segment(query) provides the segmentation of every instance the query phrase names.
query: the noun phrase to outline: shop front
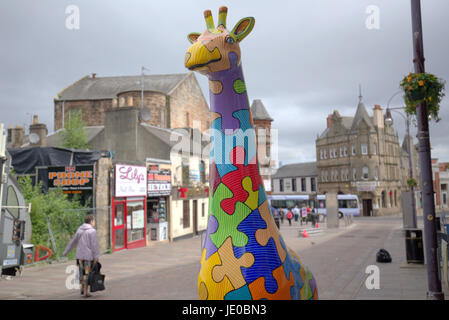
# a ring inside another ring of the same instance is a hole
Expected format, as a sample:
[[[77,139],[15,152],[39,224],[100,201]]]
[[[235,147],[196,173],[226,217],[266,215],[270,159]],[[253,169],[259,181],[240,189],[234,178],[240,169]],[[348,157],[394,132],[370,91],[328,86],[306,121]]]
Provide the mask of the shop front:
[[[137,166],[122,164],[117,164],[115,167],[115,181],[114,196],[112,200],[112,243],[113,251],[142,247],[146,245],[147,215],[146,203],[147,183],[146,167],[142,166]]]
[[[171,166],[169,161],[151,159],[153,160],[147,160],[147,217],[148,231],[147,240],[149,245],[152,242],[168,240],[169,228],[169,221],[168,216],[170,202],[171,186]]]

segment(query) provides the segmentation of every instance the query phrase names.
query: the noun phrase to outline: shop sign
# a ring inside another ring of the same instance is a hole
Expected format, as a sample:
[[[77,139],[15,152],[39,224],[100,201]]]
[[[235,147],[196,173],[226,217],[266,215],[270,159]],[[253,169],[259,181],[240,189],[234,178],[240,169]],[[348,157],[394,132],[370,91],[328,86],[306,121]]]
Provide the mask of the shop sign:
[[[372,181],[362,182],[358,181],[360,182],[356,182],[356,186],[358,191],[361,192],[367,192],[376,191],[377,183],[376,181]]]
[[[147,182],[148,186],[147,189],[147,194],[149,197],[154,196],[169,196],[171,193],[171,168],[170,164],[147,163]]]
[[[121,164],[117,164],[115,168],[115,197],[146,196],[147,191],[147,180],[146,167],[142,166],[137,166]]]
[[[93,187],[93,165],[81,165],[77,166],[68,166],[48,167],[48,189],[62,188],[63,192],[67,194],[71,194],[90,195],[92,191]]]

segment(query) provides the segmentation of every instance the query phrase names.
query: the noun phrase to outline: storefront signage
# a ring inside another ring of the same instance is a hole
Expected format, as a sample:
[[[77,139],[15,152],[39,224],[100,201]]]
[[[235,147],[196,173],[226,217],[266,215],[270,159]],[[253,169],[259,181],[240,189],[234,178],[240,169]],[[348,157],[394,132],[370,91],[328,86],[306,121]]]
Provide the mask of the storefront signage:
[[[356,186],[358,191],[361,192],[367,192],[376,191],[377,183],[376,181],[368,181],[366,182],[356,182]]]
[[[91,194],[93,187],[93,165],[80,165],[82,166],[54,167],[48,167],[48,188],[53,189],[61,187],[64,193],[71,194]]]
[[[115,197],[146,196],[147,190],[147,180],[146,167],[140,166],[136,166],[120,164],[117,164],[115,168]]]
[[[147,193],[148,197],[157,196],[169,196],[171,192],[171,168],[170,164],[147,163],[147,185],[148,183]]]

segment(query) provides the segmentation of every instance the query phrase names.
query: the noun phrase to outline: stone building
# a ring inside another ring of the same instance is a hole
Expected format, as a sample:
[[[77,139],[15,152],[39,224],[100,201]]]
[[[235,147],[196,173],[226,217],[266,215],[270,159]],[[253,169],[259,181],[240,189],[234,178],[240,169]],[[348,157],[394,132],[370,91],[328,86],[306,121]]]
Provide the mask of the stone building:
[[[449,162],[439,162],[436,158],[432,160],[432,168],[433,178],[435,197],[434,202],[435,200],[435,207],[437,211],[448,211],[449,207],[448,191],[449,181]]]
[[[193,72],[178,74],[154,75],[143,75],[144,82],[143,91],[143,108],[142,104],[142,76],[132,76],[98,77],[94,74],[83,77],[58,93],[54,100],[54,131],[63,128],[63,121],[67,122],[73,112],[80,110],[87,126],[104,126],[104,115],[107,110],[124,107],[131,107],[140,109],[142,121],[150,125],[162,128],[171,128],[196,127],[203,131],[209,128],[211,123],[209,109],[198,82]]]
[[[305,163],[296,163],[284,165],[279,168],[272,178],[273,191],[273,195],[308,195],[312,198],[315,198],[318,193],[317,174],[317,162],[307,162]]]
[[[272,160],[271,151],[272,138],[271,125],[274,119],[269,114],[264,105],[260,99],[254,99],[250,108],[255,130],[256,136],[257,154],[259,162],[259,168],[261,176],[264,182],[264,188],[269,195],[272,191],[271,178],[274,172],[274,161]]]
[[[355,115],[351,117],[341,116],[337,110],[327,117],[327,127],[316,140],[316,151],[318,175],[318,187],[321,193],[332,192],[343,194],[358,194],[362,211],[361,214],[367,216],[391,214],[401,212],[401,192],[404,188],[404,180],[405,170],[409,162],[403,157],[406,150],[400,146],[398,136],[394,131],[393,120],[385,121],[383,110],[378,104],[373,107],[373,116],[369,115],[360,96],[360,100]]]

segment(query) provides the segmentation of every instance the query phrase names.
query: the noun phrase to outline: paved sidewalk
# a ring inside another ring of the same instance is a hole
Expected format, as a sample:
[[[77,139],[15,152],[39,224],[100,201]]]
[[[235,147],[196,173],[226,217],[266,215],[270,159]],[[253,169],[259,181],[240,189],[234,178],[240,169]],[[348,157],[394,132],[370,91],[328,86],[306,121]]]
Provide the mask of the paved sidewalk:
[[[359,218],[349,227],[342,226],[338,229],[327,229],[325,222],[320,224],[322,233],[305,238],[299,236],[299,223],[294,223],[290,227],[286,221],[281,226],[281,231],[288,246],[296,252],[304,263],[311,269],[317,280],[320,299],[426,299],[426,267],[403,268],[405,260],[405,243],[400,230],[402,223],[401,219],[375,218]],[[106,274],[106,291],[92,294],[91,300],[106,299],[178,299],[197,300],[197,278],[201,249],[201,236],[168,243],[162,243],[149,247],[122,251],[102,256],[100,260],[103,266],[102,272]],[[66,288],[67,275],[66,270],[68,266],[74,265],[74,261],[26,268],[21,276],[7,280],[0,280],[0,299],[86,299],[79,296],[79,290],[70,290]],[[366,290],[365,281],[368,275],[365,271],[368,265],[378,265],[380,272],[380,290]],[[381,248],[385,248],[392,254],[393,262],[389,264],[377,264],[375,260],[376,252]]]

